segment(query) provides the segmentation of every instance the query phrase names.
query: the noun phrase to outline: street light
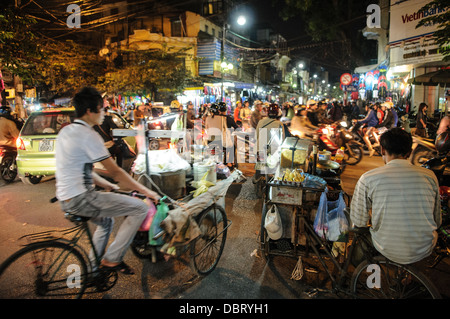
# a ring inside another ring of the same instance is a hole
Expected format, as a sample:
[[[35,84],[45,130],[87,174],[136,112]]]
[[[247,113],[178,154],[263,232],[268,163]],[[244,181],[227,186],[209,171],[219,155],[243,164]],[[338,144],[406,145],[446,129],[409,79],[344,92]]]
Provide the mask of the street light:
[[[226,41],[226,35],[228,27],[226,20],[223,25],[222,37],[221,44],[221,78],[222,82],[221,97],[223,102],[224,94],[224,71],[227,70],[232,70],[234,66],[230,63],[226,63],[225,58],[225,51],[224,49]],[[237,23],[241,26],[245,25],[246,23],[246,17],[242,15],[240,15],[237,19]]]
[[[245,25],[246,21],[246,17],[242,15],[238,17],[237,22],[240,26],[241,26]]]

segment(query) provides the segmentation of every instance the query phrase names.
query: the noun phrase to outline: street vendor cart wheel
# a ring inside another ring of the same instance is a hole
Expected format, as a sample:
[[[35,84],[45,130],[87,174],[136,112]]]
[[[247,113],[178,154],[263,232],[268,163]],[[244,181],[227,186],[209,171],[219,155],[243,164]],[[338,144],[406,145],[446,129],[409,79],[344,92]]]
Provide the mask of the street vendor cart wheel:
[[[266,217],[266,215],[268,211],[268,205],[271,205],[266,202],[263,203],[262,212],[262,219],[261,217],[262,223],[261,221],[260,237],[261,251],[263,256],[266,260],[269,259],[269,239],[268,234],[265,228],[264,221]]]
[[[225,211],[222,207],[215,204],[213,204],[198,215],[197,219],[197,223],[202,234],[191,243],[190,252],[190,263],[193,270],[195,272],[199,275],[206,275],[213,271],[217,265],[222,254],[226,240],[228,224],[228,222]]]

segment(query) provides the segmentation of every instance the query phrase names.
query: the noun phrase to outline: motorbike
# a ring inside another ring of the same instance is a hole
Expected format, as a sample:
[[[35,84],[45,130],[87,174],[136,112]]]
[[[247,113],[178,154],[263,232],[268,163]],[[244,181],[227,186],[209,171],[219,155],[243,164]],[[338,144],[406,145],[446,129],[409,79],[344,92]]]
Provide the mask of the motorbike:
[[[317,142],[318,140],[319,151],[324,149],[331,152],[334,156],[339,148],[344,147],[344,152],[345,154],[343,162],[343,166],[348,165],[355,165],[359,163],[362,159],[363,155],[363,144],[355,139],[353,135],[346,129],[347,123],[343,121],[339,123],[330,124],[320,128],[317,132],[318,137]]]
[[[430,268],[434,268],[438,264],[445,258],[450,257],[450,223],[449,206],[448,206],[450,195],[450,175],[445,173],[449,163],[449,156],[448,152],[440,153],[436,151],[435,156],[425,162],[422,166],[433,171],[437,178],[439,183],[440,200],[441,204],[442,220],[441,227],[437,230],[438,234],[438,239],[434,251],[436,255],[434,260]]]
[[[13,182],[17,175],[17,166],[16,162],[17,152],[17,148],[8,146],[0,146],[0,173],[3,180],[9,183]]]
[[[437,149],[436,148],[434,139],[426,138],[421,137],[412,135],[413,143],[412,148],[413,150],[410,156],[410,162],[414,165],[420,166],[424,164],[424,163],[438,155]]]
[[[352,134],[355,140],[359,142],[362,146],[363,150],[368,150],[367,146],[364,140],[364,135],[363,126],[365,125],[357,122],[354,122],[352,126],[350,127],[348,131]],[[377,144],[377,140],[374,135],[378,133],[374,132],[369,136],[369,139],[372,145]],[[380,155],[381,155],[381,150],[380,146],[376,146],[377,147],[374,147],[375,151]]]

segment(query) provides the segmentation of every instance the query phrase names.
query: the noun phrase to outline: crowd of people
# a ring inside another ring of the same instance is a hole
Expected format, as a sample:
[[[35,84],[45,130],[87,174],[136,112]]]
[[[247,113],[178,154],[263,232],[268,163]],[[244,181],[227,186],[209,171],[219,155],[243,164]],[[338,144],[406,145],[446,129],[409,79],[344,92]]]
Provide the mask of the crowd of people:
[[[191,103],[187,103],[186,109],[179,103],[175,105],[183,117],[187,128],[193,128],[195,119],[203,119],[207,132],[216,129],[223,141],[229,139],[227,128],[250,130],[255,130],[257,138],[263,128],[280,128],[282,142],[292,131],[313,132],[321,125],[343,120],[367,124],[365,139],[372,156],[375,145],[381,147],[381,154],[386,165],[363,174],[356,185],[351,208],[351,220],[358,226],[365,227],[370,221],[372,241],[376,249],[392,260],[406,264],[413,263],[429,255],[435,245],[436,231],[441,222],[438,181],[431,171],[410,164],[408,160],[412,144],[411,134],[397,127],[399,117],[390,103],[367,104],[365,117],[361,119],[359,107],[353,102],[344,106],[341,102],[309,101],[305,106],[288,102],[281,105],[256,100],[251,107],[249,101],[238,101],[233,109],[223,102],[203,105],[196,111]],[[101,267],[116,270],[126,274],[134,274],[133,270],[123,261],[125,253],[137,229],[146,215],[148,208],[144,202],[126,196],[105,192],[97,192],[94,188],[85,186],[93,182],[107,190],[114,190],[117,186],[101,178],[89,169],[86,175],[86,165],[95,162],[101,162],[119,182],[144,194],[157,203],[159,195],[135,181],[111,159],[111,151],[105,141],[95,132],[97,125],[100,131],[107,129],[108,110],[116,107],[106,102],[99,92],[91,88],[85,88],[75,96],[74,101],[77,117],[73,125],[69,125],[60,131],[56,154],[57,173],[56,178],[56,192],[63,211],[90,217],[97,225],[96,235],[102,233],[104,238],[96,238],[95,245],[103,256]],[[117,110],[137,126],[143,117],[154,116],[151,103],[144,103],[138,106],[132,105],[126,110]],[[11,140],[20,131],[9,110],[0,115],[0,132]],[[114,241],[107,250],[105,239],[111,233],[113,216],[128,215],[127,222],[122,224]],[[423,103],[419,108],[417,131],[426,126],[426,115],[427,105]],[[386,132],[373,146],[367,137],[376,130]],[[412,213],[418,223],[407,223]],[[407,215],[403,204],[408,204]],[[65,165],[68,161],[77,165]],[[290,131],[285,124],[290,122]],[[230,146],[226,141],[225,148]],[[414,178],[414,183],[409,182]]]

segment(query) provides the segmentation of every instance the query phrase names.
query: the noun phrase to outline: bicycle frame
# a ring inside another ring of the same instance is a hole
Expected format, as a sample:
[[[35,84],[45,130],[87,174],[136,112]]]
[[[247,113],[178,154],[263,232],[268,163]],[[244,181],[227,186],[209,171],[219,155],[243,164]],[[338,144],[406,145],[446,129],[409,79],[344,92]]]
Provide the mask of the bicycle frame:
[[[77,220],[78,216],[66,214],[66,218],[78,225],[59,231],[54,231],[56,230],[42,232],[33,234],[29,234],[21,237],[18,239],[26,239],[30,242],[24,246],[32,245],[37,242],[52,241],[57,241],[65,243],[71,245],[73,248],[78,250],[84,256],[85,260],[87,260],[91,270],[93,269],[92,265],[91,260],[87,251],[82,247],[78,244],[81,238],[86,234],[88,238],[90,247],[92,248],[95,257],[97,269],[100,265],[100,257],[94,246],[92,233],[89,228],[88,221],[83,221]],[[70,239],[63,237],[63,236],[75,233]],[[54,236],[55,233],[61,233],[61,236]],[[59,261],[62,254],[54,261]]]

